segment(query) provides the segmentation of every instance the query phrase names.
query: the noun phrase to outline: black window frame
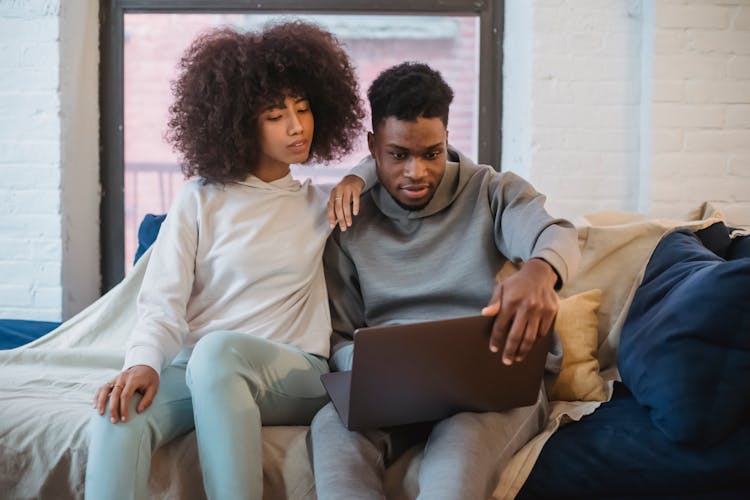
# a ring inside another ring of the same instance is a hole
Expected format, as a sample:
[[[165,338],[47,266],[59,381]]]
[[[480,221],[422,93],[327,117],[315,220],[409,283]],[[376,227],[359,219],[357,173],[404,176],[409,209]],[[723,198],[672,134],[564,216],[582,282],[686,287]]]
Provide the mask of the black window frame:
[[[105,0],[100,2],[100,168],[101,190],[100,219],[101,290],[104,294],[124,278],[124,232],[124,16],[128,13],[224,13],[333,14],[460,15],[478,16],[480,26],[478,160],[499,169],[501,157],[502,81],[504,0],[235,0]]]

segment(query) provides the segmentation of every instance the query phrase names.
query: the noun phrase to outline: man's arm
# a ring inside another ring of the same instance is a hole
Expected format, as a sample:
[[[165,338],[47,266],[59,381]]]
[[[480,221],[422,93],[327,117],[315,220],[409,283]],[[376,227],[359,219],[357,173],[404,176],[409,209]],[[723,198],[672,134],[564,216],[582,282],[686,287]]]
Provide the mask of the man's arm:
[[[330,364],[334,371],[351,370],[352,351],[353,333],[356,328],[365,325],[363,300],[361,294],[358,277],[354,264],[349,256],[342,248],[340,241],[341,233],[335,230],[327,240],[323,258],[326,282],[329,300],[333,333],[331,341],[331,353]]]
[[[524,262],[519,272],[496,285],[488,306],[483,309],[482,314],[496,317],[490,341],[490,350],[497,352],[502,349],[502,363],[509,364],[523,360],[539,337],[547,335],[558,309],[558,299],[555,291],[562,287],[573,275],[580,259],[576,230],[568,221],[551,217],[544,208],[545,197],[534,190],[529,183],[514,174],[507,173],[495,175],[490,184],[490,203],[495,215],[495,239],[498,249],[509,259],[517,263]]]

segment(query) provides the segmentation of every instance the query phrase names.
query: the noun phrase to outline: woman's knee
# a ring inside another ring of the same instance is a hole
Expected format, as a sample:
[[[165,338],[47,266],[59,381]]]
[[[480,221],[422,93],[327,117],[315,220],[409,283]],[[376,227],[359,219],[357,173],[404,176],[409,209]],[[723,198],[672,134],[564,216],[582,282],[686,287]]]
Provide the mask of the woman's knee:
[[[135,444],[140,443],[142,437],[149,432],[149,425],[145,413],[137,413],[135,410],[135,402],[130,409],[128,421],[115,423],[111,422],[109,412],[109,404],[105,409],[104,415],[94,414],[89,421],[89,438],[91,443],[101,445],[106,442],[108,447],[112,447],[112,449],[118,449]]]
[[[234,334],[229,332],[216,332],[203,337],[195,346],[187,364],[186,379],[188,385],[192,387],[197,383],[214,385],[224,383],[229,376],[236,371],[235,367],[237,354],[232,346]]]

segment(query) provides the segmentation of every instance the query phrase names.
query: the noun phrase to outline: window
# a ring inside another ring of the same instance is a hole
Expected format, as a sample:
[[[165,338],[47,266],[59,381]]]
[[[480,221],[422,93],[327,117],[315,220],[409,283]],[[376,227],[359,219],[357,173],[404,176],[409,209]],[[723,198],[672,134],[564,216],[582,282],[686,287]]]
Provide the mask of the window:
[[[450,119],[450,142],[474,159],[500,166],[500,59],[501,17],[498,4],[463,1],[444,2],[412,1],[407,8],[384,1],[229,2],[163,1],[122,1],[102,4],[102,47],[101,114],[102,140],[101,175],[103,187],[101,214],[103,292],[115,285],[130,267],[135,251],[138,224],[146,213],[164,213],[184,180],[179,170],[178,159],[163,139],[171,96],[169,87],[178,58],[197,33],[213,26],[230,25],[243,29],[256,29],[269,21],[285,17],[301,18],[319,24],[336,35],[349,53],[357,69],[363,95],[372,80],[382,69],[405,60],[421,60],[439,69],[456,93]],[[317,181],[334,181],[367,152],[364,134],[360,145],[350,157],[336,165],[292,167],[295,177],[312,177]]]

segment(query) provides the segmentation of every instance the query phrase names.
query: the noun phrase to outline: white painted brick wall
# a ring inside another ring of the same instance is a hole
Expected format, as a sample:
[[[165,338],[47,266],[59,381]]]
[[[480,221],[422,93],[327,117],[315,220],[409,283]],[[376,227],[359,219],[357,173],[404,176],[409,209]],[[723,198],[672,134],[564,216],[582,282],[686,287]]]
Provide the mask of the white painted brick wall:
[[[547,208],[554,213],[567,217],[602,209],[634,209],[634,200],[630,169],[638,160],[639,71],[640,29],[638,3],[626,0],[595,1],[569,0],[550,1],[534,0],[533,5],[533,44],[531,80],[531,118],[529,178],[536,188],[548,196]]]
[[[8,1],[0,2],[0,317],[48,320],[60,320],[62,312],[61,258],[62,252],[60,201],[60,101],[58,92],[60,67],[59,54],[59,0]]]
[[[548,197],[548,209],[567,218],[602,209],[640,210],[662,215],[683,215],[707,200],[749,206],[750,188],[750,0],[532,0],[521,17],[518,2],[506,1],[506,13],[514,24],[506,30],[506,42],[514,44],[524,30],[516,24],[524,22],[531,33],[531,49],[524,64],[506,46],[505,79],[513,93],[505,95],[503,168],[520,172]],[[518,93],[525,83],[531,90],[527,97]]]
[[[654,81],[653,107],[652,212],[662,215],[688,212],[704,200],[730,203],[750,209],[750,55],[750,3],[746,0],[662,0],[656,3],[655,20]]]

